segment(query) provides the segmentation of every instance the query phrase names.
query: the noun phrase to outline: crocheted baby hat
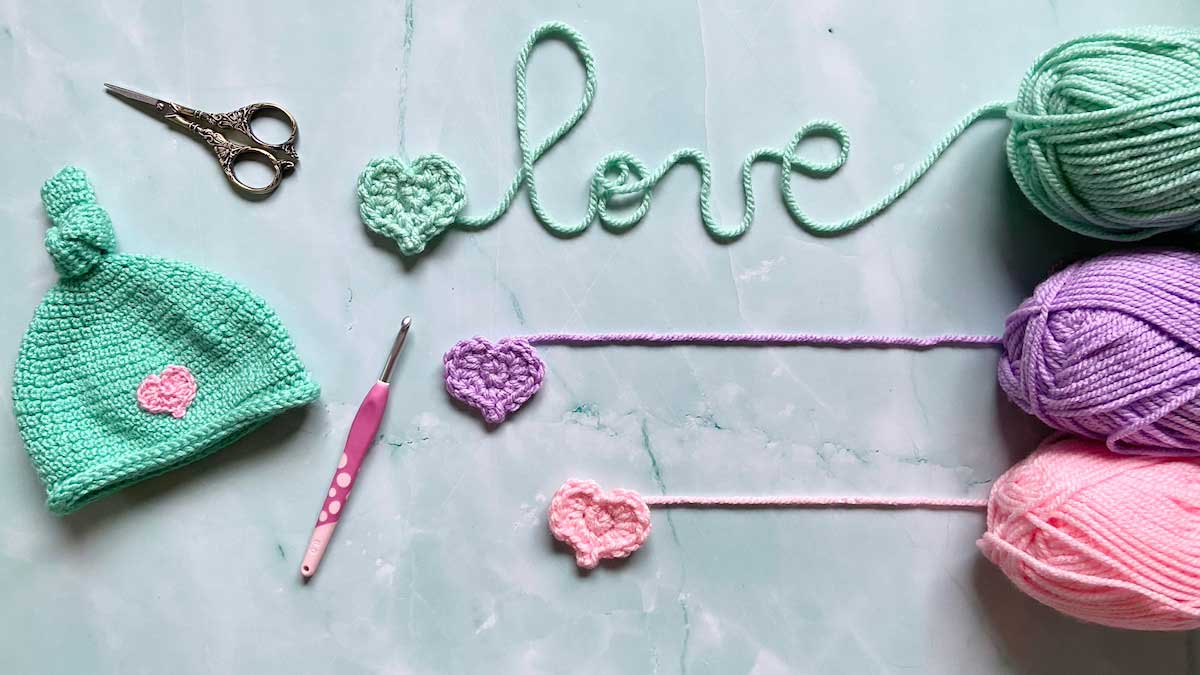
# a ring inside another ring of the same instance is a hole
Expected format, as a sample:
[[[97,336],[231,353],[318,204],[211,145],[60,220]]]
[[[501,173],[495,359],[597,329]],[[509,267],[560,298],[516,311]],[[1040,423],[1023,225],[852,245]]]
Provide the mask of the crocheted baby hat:
[[[286,329],[263,300],[222,276],[183,262],[114,253],[115,237],[109,216],[96,202],[93,190],[83,171],[69,166],[45,183],[41,195],[52,224],[44,240],[61,280],[46,294],[24,336],[17,359],[13,388],[14,413],[29,455],[47,490],[49,510],[62,515],[129,485],[196,460],[222,448],[284,410],[304,405],[318,397],[319,389],[298,358]]]

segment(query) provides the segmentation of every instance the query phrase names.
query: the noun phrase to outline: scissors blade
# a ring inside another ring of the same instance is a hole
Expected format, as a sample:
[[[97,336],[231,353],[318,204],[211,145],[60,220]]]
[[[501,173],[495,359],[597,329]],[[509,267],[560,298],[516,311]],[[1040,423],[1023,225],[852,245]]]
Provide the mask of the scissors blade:
[[[144,94],[125,88],[108,83],[103,84],[107,90],[112,93],[134,101],[148,105],[152,107],[156,107],[160,104],[168,103]]]

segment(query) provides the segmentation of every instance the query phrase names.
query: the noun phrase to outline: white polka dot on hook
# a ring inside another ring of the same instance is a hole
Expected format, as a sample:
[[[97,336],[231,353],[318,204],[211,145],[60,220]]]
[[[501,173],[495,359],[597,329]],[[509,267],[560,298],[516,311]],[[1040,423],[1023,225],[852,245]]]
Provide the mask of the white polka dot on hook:
[[[332,498],[337,496],[337,492],[336,488],[332,487],[329,490],[328,495],[331,499]]]
[[[336,514],[340,511],[341,503],[335,500],[328,505],[328,509],[331,514]]]
[[[346,453],[342,453],[338,465],[338,469],[345,467],[348,461],[348,457],[347,457]]]
[[[345,472],[340,472],[336,477],[336,482],[338,486],[344,488],[348,487],[351,481],[351,476]]]
[[[324,522],[328,519],[329,515],[326,511],[322,510],[319,515],[319,520],[320,522]]]

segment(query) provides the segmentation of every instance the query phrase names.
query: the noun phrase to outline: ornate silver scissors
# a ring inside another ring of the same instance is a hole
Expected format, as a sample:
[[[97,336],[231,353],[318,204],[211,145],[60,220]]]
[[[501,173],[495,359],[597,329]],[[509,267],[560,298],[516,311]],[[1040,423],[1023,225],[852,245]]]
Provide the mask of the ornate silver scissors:
[[[106,89],[112,93],[151,107],[166,120],[187,129],[207,143],[213,150],[221,167],[229,181],[237,188],[255,196],[269,195],[277,188],[283,177],[294,170],[299,161],[295,146],[298,136],[298,127],[294,118],[282,107],[273,103],[253,103],[230,112],[214,114],[201,111],[171,102],[162,100],[105,82]],[[251,128],[251,120],[263,113],[284,118],[290,125],[290,135],[282,143],[268,143],[259,138]],[[269,184],[261,187],[250,186],[239,179],[234,166],[243,159],[258,160],[273,168],[275,174]],[[230,140],[216,129],[234,130],[251,141],[249,145]]]

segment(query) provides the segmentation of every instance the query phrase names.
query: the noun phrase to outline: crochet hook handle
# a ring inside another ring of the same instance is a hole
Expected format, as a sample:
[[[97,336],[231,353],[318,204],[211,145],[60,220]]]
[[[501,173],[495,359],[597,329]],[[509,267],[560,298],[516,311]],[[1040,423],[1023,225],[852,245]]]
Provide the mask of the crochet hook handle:
[[[379,379],[366,394],[352,422],[345,445],[332,479],[300,567],[301,576],[308,579],[315,574],[342,514],[365,455],[370,448],[378,431],[389,395],[389,382],[396,358],[404,343],[411,321],[411,317],[405,317]]]

